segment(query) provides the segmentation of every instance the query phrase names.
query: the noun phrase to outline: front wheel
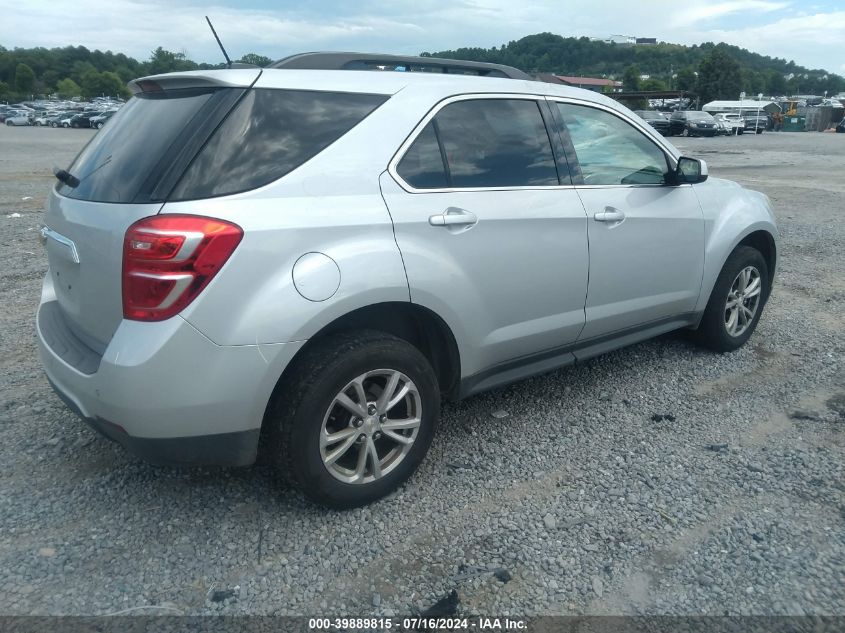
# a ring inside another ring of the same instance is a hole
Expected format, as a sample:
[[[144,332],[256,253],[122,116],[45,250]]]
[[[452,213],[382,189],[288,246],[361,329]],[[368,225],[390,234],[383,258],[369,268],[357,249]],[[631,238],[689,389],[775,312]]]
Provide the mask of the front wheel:
[[[96,125],[97,130],[98,129],[102,129],[102,128],[104,124],[102,122],[98,122]]]
[[[746,246],[739,246],[734,250],[725,263],[717,279],[695,337],[701,344],[719,352],[733,351],[745,344],[755,330],[767,298],[769,283],[769,273],[765,259],[757,249]]]
[[[440,394],[436,377],[426,357],[407,341],[377,331],[361,331],[332,335],[315,342],[293,366],[291,374],[274,396],[265,420],[270,440],[268,447],[277,470],[315,502],[334,508],[347,508],[367,504],[384,496],[403,483],[417,468],[428,451],[439,416]]]

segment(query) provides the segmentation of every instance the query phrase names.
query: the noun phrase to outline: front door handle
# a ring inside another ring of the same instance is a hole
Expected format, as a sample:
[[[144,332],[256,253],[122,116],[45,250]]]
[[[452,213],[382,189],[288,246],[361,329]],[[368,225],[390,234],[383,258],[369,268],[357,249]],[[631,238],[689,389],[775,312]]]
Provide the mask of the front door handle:
[[[607,206],[603,212],[598,212],[594,214],[594,220],[599,222],[616,223],[622,222],[625,218],[625,214],[620,210]]]
[[[449,207],[441,214],[433,215],[429,217],[429,224],[433,226],[464,226],[476,224],[478,220],[477,216],[471,212],[457,207]]]

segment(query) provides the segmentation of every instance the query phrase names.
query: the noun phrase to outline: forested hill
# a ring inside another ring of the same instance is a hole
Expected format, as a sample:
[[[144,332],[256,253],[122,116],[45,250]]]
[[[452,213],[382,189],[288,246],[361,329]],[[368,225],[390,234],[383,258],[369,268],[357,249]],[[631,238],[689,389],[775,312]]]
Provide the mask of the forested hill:
[[[768,57],[732,45],[708,43],[690,46],[666,43],[651,45],[635,45],[607,43],[586,38],[563,37],[549,32],[524,37],[500,47],[485,48],[463,48],[426,53],[422,55],[507,64],[531,72],[549,72],[563,75],[622,78],[626,69],[633,66],[642,73],[671,85],[673,76],[683,71],[697,72],[701,62],[717,48],[739,64],[745,89],[749,93],[785,94],[791,92],[822,94],[826,89],[830,95],[845,90],[845,79],[821,69],[808,69],[785,59]],[[783,77],[795,75],[786,85],[782,85]]]
[[[845,91],[845,79],[823,70],[811,70],[784,59],[767,57],[731,45],[707,43],[691,46],[662,43],[654,45],[613,44],[582,38],[566,38],[550,33],[540,33],[491,49],[467,48],[422,54],[443,57],[508,64],[529,72],[550,72],[567,75],[605,77],[623,80],[626,89],[685,89],[695,91],[703,98],[736,98],[742,89],[750,95],[761,93],[770,95],[839,93]],[[0,102],[56,93],[64,97],[128,94],[125,85],[129,80],[144,75],[175,71],[223,67],[219,64],[196,63],[182,54],[157,47],[146,60],[138,60],[121,53],[93,51],[83,46],[56,48],[7,49],[0,45]],[[269,64],[270,58],[250,52],[240,60],[262,66]],[[639,80],[642,75],[650,76],[644,81]]]

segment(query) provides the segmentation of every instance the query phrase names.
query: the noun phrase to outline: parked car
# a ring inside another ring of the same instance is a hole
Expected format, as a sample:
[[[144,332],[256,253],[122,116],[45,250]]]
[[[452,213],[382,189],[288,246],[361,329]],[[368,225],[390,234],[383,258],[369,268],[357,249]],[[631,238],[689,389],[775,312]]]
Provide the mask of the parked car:
[[[769,128],[769,117],[764,113],[759,114],[756,113],[752,114],[744,114],[743,118],[745,122],[745,130],[749,131],[753,131],[758,134],[760,134],[765,130]]]
[[[46,112],[40,112],[33,118],[33,125],[38,126],[45,126],[49,125],[49,119],[55,114]]]
[[[90,127],[101,129],[108,120],[114,115],[116,111],[106,111],[93,116],[89,119]]]
[[[91,128],[91,118],[98,115],[100,112],[91,111],[87,112],[79,113],[72,117],[69,122],[69,126],[73,128]]]
[[[26,116],[28,119],[28,115],[26,111],[20,110],[13,108],[8,108],[0,112],[0,121],[5,123],[8,118],[15,117]]]
[[[738,114],[723,113],[719,113],[712,116],[720,126],[720,130],[727,135],[740,135],[744,133],[745,123]]]
[[[71,128],[73,119],[80,113],[74,112],[69,112],[58,122],[58,127]]]
[[[669,135],[698,136],[715,136],[719,131],[719,125],[710,114],[702,111],[675,111],[672,115],[669,122]]]
[[[63,112],[47,117],[46,121],[49,126],[54,128],[58,127],[69,127],[69,120],[78,113],[70,111],[72,112]],[[68,121],[68,125],[64,126],[63,123],[66,119]]]
[[[669,120],[659,112],[651,110],[638,110],[634,112],[660,133],[665,136],[669,134]]]
[[[845,119],[844,119],[838,123],[835,129],[836,133],[845,133]]]
[[[5,118],[5,125],[10,126],[27,126],[32,125],[32,119],[29,113],[22,111],[8,113]]]
[[[680,328],[689,328],[696,342],[723,353],[744,346],[759,321],[775,275],[778,233],[768,197],[709,175],[704,161],[683,155],[634,113],[606,96],[567,86],[538,82],[507,66],[426,58],[366,57],[359,69],[395,63],[453,70],[443,73],[343,70],[352,55],[305,54],[259,69],[208,70],[150,76],[130,83],[134,96],[82,150],[49,193],[42,232],[49,262],[36,319],[40,356],[49,380],[64,401],[94,428],[140,456],[160,462],[250,465],[260,445],[272,463],[312,499],[335,508],[361,505],[388,494],[417,470],[433,439],[442,399],[459,399]]]

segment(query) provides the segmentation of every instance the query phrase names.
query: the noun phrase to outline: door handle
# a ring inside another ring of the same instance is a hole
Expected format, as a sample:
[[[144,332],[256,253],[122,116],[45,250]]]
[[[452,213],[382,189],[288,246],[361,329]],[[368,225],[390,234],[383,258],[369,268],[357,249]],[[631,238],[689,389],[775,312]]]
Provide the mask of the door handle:
[[[594,214],[594,220],[600,222],[617,223],[622,222],[625,218],[625,214],[620,210],[607,206],[603,212],[598,212]]]
[[[429,224],[433,226],[464,226],[476,224],[478,220],[477,216],[471,212],[457,207],[449,207],[441,214],[433,215],[429,217]]]

